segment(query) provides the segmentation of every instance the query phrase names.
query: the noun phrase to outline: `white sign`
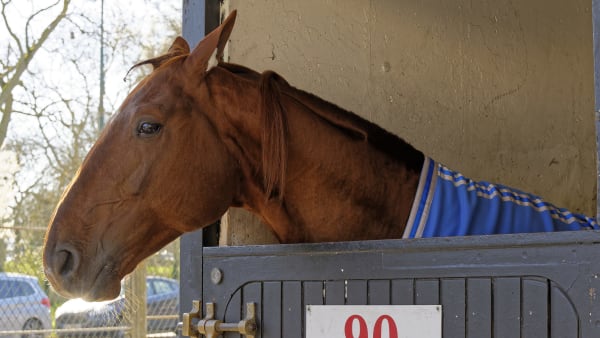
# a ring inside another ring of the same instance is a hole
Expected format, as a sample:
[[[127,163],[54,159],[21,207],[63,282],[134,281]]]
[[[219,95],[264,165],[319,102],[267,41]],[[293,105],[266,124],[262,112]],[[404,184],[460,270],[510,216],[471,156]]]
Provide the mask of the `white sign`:
[[[362,306],[344,306],[306,305],[306,338],[442,338],[442,305],[390,305],[380,306],[376,305]]]

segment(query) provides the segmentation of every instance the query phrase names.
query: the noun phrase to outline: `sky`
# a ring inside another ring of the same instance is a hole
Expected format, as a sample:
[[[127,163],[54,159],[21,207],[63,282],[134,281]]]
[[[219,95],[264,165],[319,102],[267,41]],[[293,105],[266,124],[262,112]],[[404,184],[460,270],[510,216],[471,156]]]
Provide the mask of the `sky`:
[[[39,102],[44,103],[44,95],[51,95],[46,88],[52,87],[65,96],[81,96],[85,87],[89,87],[96,94],[99,90],[99,73],[100,45],[98,37],[83,32],[98,29],[100,21],[101,0],[73,0],[69,12],[84,15],[72,15],[68,22],[63,22],[50,37],[46,47],[39,51],[29,69],[36,74],[35,81],[28,82],[29,86],[42,94]],[[168,16],[181,18],[181,1],[141,0],[104,0],[105,42],[113,43],[117,34],[124,30],[129,30],[143,37],[144,41],[152,41],[156,43],[173,37],[167,37],[164,27],[164,19]],[[131,75],[128,82],[124,82],[123,78],[128,68],[140,59],[131,59],[131,53],[139,50],[139,46],[128,46],[118,51],[119,55],[107,57],[106,90],[105,106],[109,112],[114,111],[125,97],[133,84]],[[13,185],[11,180],[15,172],[31,172],[31,181],[41,168],[19,168],[14,161],[14,154],[0,150],[0,219],[8,210],[8,206],[14,197]],[[14,34],[23,36],[26,19],[31,12],[53,3],[57,0],[15,0],[7,15]],[[8,136],[16,139],[37,131],[31,124],[33,119],[17,115],[13,115]],[[31,22],[30,35],[38,36],[60,9],[56,8],[41,15]],[[96,71],[87,71],[83,76],[75,72],[69,60],[57,57],[59,48],[66,55],[83,63],[88,68]],[[6,57],[10,35],[2,23],[0,23],[0,57]],[[45,128],[52,137],[52,128]],[[27,179],[27,175],[20,175],[20,179]],[[97,102],[91,105],[97,108]],[[59,110],[55,114],[63,114]],[[23,105],[22,110],[28,109]]]

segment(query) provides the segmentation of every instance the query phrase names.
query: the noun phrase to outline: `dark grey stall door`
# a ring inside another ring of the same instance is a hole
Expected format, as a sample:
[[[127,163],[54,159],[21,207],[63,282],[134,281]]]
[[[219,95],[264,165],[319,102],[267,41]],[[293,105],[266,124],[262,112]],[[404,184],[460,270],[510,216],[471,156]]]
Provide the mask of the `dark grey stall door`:
[[[309,304],[356,305],[418,304],[443,306],[443,336],[447,338],[461,337],[494,338],[533,337],[600,337],[600,301],[597,294],[600,286],[600,232],[574,232],[568,233],[513,235],[433,239],[360,242],[328,244],[204,248],[203,267],[203,301],[216,303],[217,318],[234,323],[245,316],[245,303],[256,302],[260,337],[304,337],[304,307]],[[211,280],[211,274],[216,268],[223,275],[221,280]],[[182,301],[184,311],[192,305]],[[240,337],[235,334],[228,334],[224,337]]]

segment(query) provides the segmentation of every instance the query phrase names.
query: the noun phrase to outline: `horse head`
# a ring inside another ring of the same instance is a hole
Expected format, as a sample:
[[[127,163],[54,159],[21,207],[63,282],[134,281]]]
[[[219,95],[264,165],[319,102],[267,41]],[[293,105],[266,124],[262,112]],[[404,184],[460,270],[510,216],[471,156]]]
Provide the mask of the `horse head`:
[[[230,206],[236,192],[236,162],[227,151],[216,130],[202,110],[204,106],[198,102],[198,96],[209,95],[202,87],[204,76],[215,58],[220,61],[235,20],[235,11],[217,29],[205,37],[191,53],[186,41],[177,37],[166,55],[139,63],[155,66],[153,72],[139,83],[128,96],[93,146],[64,194],[53,215],[46,234],[43,261],[46,275],[57,292],[70,297],[81,297],[92,300],[110,299],[118,295],[122,278],[133,270],[139,262],[185,232],[200,228],[216,221]]]

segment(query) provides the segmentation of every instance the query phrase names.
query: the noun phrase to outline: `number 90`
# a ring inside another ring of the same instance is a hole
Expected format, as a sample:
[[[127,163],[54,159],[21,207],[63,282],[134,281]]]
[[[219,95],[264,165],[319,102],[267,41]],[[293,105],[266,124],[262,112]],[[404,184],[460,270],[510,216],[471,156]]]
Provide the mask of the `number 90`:
[[[366,321],[362,316],[358,315],[352,315],[346,320],[344,330],[346,338],[369,338],[369,332]],[[382,338],[382,326],[384,321],[386,321],[388,325],[389,334],[389,338],[398,338],[398,332],[396,324],[394,320],[391,316],[387,315],[381,315],[375,323],[373,333],[373,338]],[[354,336],[353,329],[353,324],[356,319],[359,325],[359,330],[358,337]]]

